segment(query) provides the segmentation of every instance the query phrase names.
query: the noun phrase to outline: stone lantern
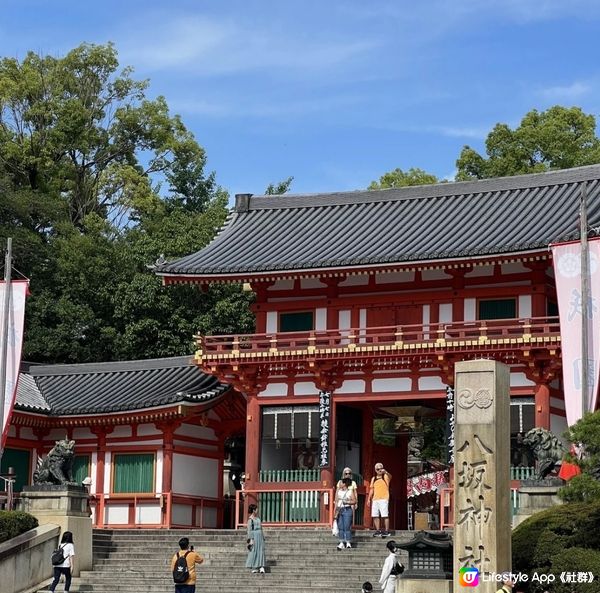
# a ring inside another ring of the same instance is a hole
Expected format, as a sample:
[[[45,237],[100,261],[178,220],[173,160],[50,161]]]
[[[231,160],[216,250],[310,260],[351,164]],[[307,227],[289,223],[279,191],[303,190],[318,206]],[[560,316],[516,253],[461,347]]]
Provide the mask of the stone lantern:
[[[453,566],[452,539],[447,532],[434,532],[418,531],[411,541],[397,545],[408,552],[408,566],[402,576],[402,580],[409,579],[452,579]]]

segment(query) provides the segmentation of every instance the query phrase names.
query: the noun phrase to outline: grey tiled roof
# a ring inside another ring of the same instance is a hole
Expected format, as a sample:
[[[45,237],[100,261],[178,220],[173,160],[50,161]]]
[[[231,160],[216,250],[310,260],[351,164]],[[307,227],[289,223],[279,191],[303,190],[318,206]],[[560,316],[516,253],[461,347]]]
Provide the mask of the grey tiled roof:
[[[588,214],[590,226],[600,226],[600,164],[587,167],[512,177],[374,191],[363,191],[307,195],[264,196],[258,197],[238,196],[236,206],[225,226],[211,243],[200,251],[175,261],[157,266],[156,273],[167,276],[188,275],[204,277],[251,274],[271,271],[300,270],[426,261],[539,250],[558,240],[578,237],[578,216],[581,181],[588,181]]]
[[[17,392],[16,409],[56,415],[91,414],[132,411],[181,402],[207,402],[225,393],[231,387],[220,383],[215,377],[204,374],[194,363],[191,356],[169,358],[119,362],[64,365],[31,365],[21,373]]]

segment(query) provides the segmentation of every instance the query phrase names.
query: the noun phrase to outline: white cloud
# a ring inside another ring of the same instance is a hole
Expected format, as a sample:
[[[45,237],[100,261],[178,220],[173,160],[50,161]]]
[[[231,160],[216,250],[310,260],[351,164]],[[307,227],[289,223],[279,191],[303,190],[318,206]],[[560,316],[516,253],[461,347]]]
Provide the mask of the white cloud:
[[[562,85],[548,87],[539,91],[541,97],[548,101],[564,101],[568,102],[577,100],[589,93],[592,89],[590,84],[577,81],[569,85],[560,86]]]
[[[231,74],[273,69],[316,72],[349,63],[358,56],[366,53],[377,46],[378,42],[366,40],[352,41],[342,38],[338,40],[318,39],[289,30],[276,29],[272,27],[245,27],[241,21],[219,20],[196,16],[177,18],[157,26],[140,26],[135,36],[128,35],[120,44],[123,61],[147,71],[186,70],[191,77]]]

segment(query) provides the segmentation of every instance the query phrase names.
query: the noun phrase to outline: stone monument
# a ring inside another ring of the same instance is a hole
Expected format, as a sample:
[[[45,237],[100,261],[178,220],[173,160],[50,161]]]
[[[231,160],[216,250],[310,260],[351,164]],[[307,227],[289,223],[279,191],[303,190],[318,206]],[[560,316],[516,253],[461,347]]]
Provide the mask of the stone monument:
[[[454,543],[453,551],[454,557],[454,593],[463,593],[464,583],[471,584],[478,578],[477,593],[494,593],[500,586],[493,576],[511,570],[510,450],[509,368],[505,365],[491,360],[476,360],[456,363],[455,371],[456,404],[455,408]]]
[[[89,493],[84,486],[73,481],[72,470],[75,442],[66,439],[57,442],[47,456],[39,459],[33,478],[33,485],[24,487],[20,497],[20,510],[27,512],[36,517],[40,525],[53,524],[61,527],[61,534],[67,531],[72,531],[76,553],[74,575],[78,577],[80,570],[90,570],[92,566],[92,522],[88,506]]]

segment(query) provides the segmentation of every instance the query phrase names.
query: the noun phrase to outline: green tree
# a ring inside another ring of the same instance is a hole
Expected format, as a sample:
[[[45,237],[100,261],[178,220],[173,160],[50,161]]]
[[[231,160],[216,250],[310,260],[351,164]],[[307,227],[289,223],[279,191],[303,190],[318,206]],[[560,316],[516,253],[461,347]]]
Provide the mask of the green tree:
[[[600,410],[593,413],[586,413],[578,422],[571,426],[565,436],[571,443],[580,443],[583,447],[583,455],[582,460],[570,459],[570,461],[579,464],[582,470],[581,474],[571,479],[559,492],[559,496],[564,500],[570,502],[581,502],[595,500],[600,500]]]
[[[269,184],[265,191],[265,195],[281,195],[286,193],[289,191],[294,178],[295,177],[291,176],[286,179],[274,184]]]
[[[419,168],[409,168],[406,172],[399,168],[397,168],[392,171],[386,173],[380,177],[379,181],[373,181],[368,187],[369,190],[374,190],[394,188],[419,185],[434,184],[440,181],[436,176],[425,171]]]
[[[468,145],[463,148],[456,164],[458,169],[457,180],[466,180],[525,174],[592,164],[600,162],[600,140],[596,134],[596,120],[593,115],[585,114],[579,107],[570,107],[554,106],[545,111],[539,112],[535,109],[527,113],[515,129],[511,129],[507,124],[498,123],[488,135],[485,143],[487,156],[483,156]]]
[[[134,81],[130,67],[120,71],[115,47],[84,44],[60,58],[29,53],[22,61],[6,58],[0,62],[0,238],[13,235],[17,268],[31,278],[31,296],[27,303],[25,357],[38,362],[82,362],[186,354],[193,351],[192,336],[196,333],[233,333],[252,329],[247,293],[230,286],[202,291],[193,286],[165,287],[149,267],[158,257],[177,258],[206,246],[227,216],[227,193],[217,186],[214,173],[205,174],[206,154],[177,116],[171,116],[164,98],[147,99],[148,81]]]

